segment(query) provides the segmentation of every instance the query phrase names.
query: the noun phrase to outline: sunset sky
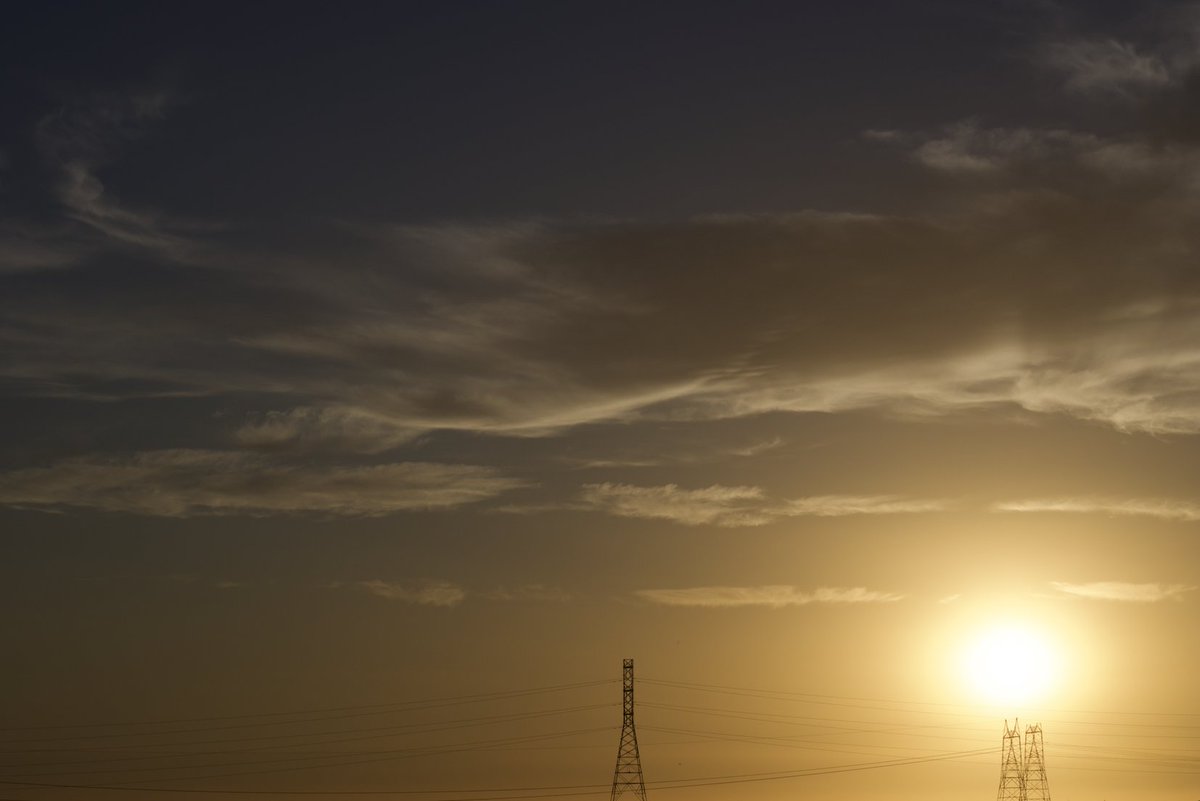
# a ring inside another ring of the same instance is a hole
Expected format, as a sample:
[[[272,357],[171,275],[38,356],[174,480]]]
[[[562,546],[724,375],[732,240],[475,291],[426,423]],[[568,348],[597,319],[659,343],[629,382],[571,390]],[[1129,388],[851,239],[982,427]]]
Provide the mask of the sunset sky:
[[[383,3],[26,3],[7,6],[0,27],[0,633],[0,801],[160,801],[309,798],[483,801],[608,797],[621,723],[621,659],[636,659],[638,736],[649,797],[658,801],[990,801],[997,796],[1005,720],[1043,724],[1049,789],[1056,801],[1196,801],[1200,776],[1200,5],[1147,2],[439,2]]]

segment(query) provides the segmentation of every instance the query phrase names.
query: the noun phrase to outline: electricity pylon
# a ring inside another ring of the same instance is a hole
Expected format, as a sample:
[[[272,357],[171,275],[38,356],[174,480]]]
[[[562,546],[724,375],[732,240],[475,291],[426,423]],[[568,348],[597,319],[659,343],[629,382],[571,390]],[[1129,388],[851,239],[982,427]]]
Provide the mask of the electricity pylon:
[[[640,801],[646,801],[646,790],[641,766],[634,721],[634,661],[626,658],[623,662],[623,719],[610,801],[614,801],[625,792],[630,792]]]
[[[1002,770],[997,799],[1001,801],[1025,801],[1026,796],[1025,791],[1024,776],[1022,768],[1022,752],[1018,720],[1014,719],[1014,724],[1010,730],[1006,719],[1003,741]]]
[[[1027,801],[1050,801],[1050,796],[1044,760],[1044,752],[1042,730],[1040,724],[1025,727],[1025,754],[1023,768],[1023,784]]]

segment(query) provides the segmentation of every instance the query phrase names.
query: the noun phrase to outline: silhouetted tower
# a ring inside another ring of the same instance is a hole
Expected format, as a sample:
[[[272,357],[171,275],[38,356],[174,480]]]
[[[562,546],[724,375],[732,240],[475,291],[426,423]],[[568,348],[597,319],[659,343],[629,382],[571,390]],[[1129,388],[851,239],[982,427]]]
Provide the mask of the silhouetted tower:
[[[1002,770],[997,799],[1001,801],[1025,801],[1025,793],[1024,776],[1022,768],[1022,749],[1018,721],[1014,719],[1014,725],[1010,730],[1006,719],[1003,740]]]
[[[1040,724],[1025,727],[1025,753],[1023,767],[1023,782],[1026,801],[1050,801],[1050,796],[1044,760],[1044,752],[1042,730]]]
[[[634,661],[626,658],[623,662],[623,719],[610,801],[614,801],[625,792],[631,792],[640,801],[646,801],[646,791],[642,771],[634,722]]]

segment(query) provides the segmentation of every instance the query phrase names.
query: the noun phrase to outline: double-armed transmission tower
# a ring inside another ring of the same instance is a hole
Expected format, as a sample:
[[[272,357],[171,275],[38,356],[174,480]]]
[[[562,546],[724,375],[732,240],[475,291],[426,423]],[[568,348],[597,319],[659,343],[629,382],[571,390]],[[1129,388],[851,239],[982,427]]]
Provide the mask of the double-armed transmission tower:
[[[1019,728],[1019,723],[1016,719],[1010,730],[1006,719],[1003,738],[1002,769],[997,801],[1025,801],[1025,792],[1024,777],[1022,769],[1022,752]]]
[[[1023,749],[1018,720],[1014,720],[1013,727],[1009,727],[1006,719],[1003,738],[1001,778],[997,797],[998,801],[1051,801],[1045,765],[1042,729],[1040,724],[1026,726]]]
[[[634,659],[623,659],[623,718],[610,801],[614,801],[624,793],[630,792],[640,801],[646,801],[646,790],[641,765],[634,720]]]
[[[1026,801],[1050,801],[1050,797],[1044,759],[1044,751],[1041,724],[1026,727],[1025,734],[1025,755],[1023,767],[1023,781]]]

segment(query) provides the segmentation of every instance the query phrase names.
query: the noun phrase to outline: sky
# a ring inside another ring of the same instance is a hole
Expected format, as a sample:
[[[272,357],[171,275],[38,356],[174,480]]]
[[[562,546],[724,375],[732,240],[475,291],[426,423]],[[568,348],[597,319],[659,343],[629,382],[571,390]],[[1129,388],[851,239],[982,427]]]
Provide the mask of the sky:
[[[426,801],[607,797],[621,730],[621,660],[635,659],[639,753],[649,798],[725,801],[995,798],[1005,726],[1043,726],[1048,786],[1056,801],[1200,798],[1200,155],[1200,4],[1033,1],[666,2],[120,3],[11,4],[0,28],[0,619],[4,636],[0,800],[396,798]]]

